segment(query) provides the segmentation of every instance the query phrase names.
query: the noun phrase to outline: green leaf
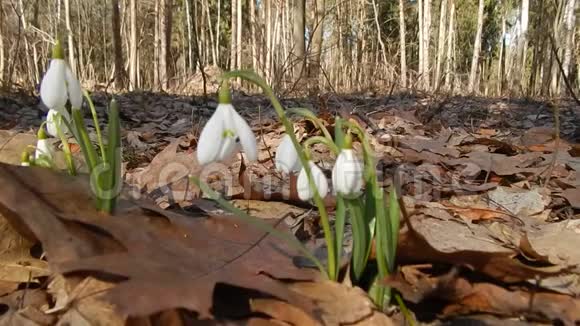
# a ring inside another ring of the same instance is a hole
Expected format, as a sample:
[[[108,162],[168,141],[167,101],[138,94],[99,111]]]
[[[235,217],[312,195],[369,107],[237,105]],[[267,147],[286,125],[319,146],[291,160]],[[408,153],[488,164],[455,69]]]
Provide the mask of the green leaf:
[[[121,176],[121,163],[122,159],[121,154],[121,137],[119,113],[119,104],[113,99],[110,104],[108,127],[107,160],[108,158],[107,166],[108,170],[104,173],[103,194],[107,194],[103,199],[103,211],[110,213],[114,210],[122,181]]]
[[[347,200],[347,205],[350,215],[350,219],[353,233],[352,264],[352,277],[355,282],[359,281],[363,274],[367,264],[371,245],[370,236],[368,229],[368,225],[363,214],[363,202],[361,198]]]
[[[398,237],[400,222],[400,208],[396,191],[394,186],[393,188],[392,186],[389,197],[388,219],[390,235],[389,238],[389,252],[387,258],[389,270],[390,273],[393,273],[395,269],[395,264],[397,247],[398,243]]]
[[[345,224],[346,220],[346,213],[345,200],[341,195],[337,195],[336,201],[335,224],[335,242],[336,246],[335,251],[337,254],[337,258],[338,262],[335,267],[336,276],[338,275],[338,271],[340,264],[342,254]]]

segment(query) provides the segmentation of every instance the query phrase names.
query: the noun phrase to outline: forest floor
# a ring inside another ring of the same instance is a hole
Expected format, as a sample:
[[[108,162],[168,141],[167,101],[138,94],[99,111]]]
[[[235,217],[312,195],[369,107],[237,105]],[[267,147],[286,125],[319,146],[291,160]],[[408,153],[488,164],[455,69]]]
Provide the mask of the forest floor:
[[[217,324],[288,325],[411,325],[397,307],[378,312],[364,293],[341,284],[318,280],[311,269],[285,266],[290,258],[264,244],[280,241],[233,220],[211,200],[204,198],[187,176],[200,175],[238,207],[269,222],[285,221],[275,227],[291,232],[319,254],[322,237],[315,209],[297,199],[288,182],[274,171],[273,156],[284,130],[265,97],[235,93],[232,102],[252,127],[259,140],[259,162],[246,165],[238,158],[226,164],[213,164],[202,169],[195,160],[196,138],[217,105],[214,98],[190,97],[148,93],[127,93],[116,97],[121,106],[125,186],[118,219],[104,218],[91,210],[87,181],[43,170],[16,167],[25,148],[36,143],[35,134],[45,115],[37,98],[23,95],[0,96],[0,163],[0,189],[0,325],[162,325]],[[399,238],[398,271],[383,282],[399,292],[418,325],[526,325],[549,324],[578,325],[580,318],[580,109],[571,102],[554,103],[504,98],[397,96],[334,95],[282,100],[284,107],[309,107],[331,126],[333,115],[355,120],[368,131],[385,187],[396,185],[406,209]],[[329,174],[334,156],[325,148],[315,146],[314,158]],[[102,124],[106,121],[107,94],[92,95]],[[312,136],[318,132],[308,121],[295,120],[300,135]],[[325,201],[332,215],[334,202],[330,194]],[[85,117],[90,129],[94,126],[87,109]],[[343,254],[349,255],[349,230]],[[183,217],[214,217],[210,221]],[[72,146],[81,166],[78,146]]]

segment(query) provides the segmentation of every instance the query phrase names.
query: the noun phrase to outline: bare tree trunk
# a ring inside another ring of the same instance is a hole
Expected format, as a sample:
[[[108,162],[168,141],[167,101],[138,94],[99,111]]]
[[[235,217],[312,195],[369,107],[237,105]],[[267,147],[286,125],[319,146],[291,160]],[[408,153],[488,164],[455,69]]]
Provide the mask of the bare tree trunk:
[[[310,56],[311,59],[310,64],[309,75],[313,80],[313,91],[316,92],[319,90],[319,77],[321,61],[321,57],[323,40],[324,25],[325,9],[325,0],[315,0],[316,7],[314,23],[313,25],[314,31],[312,37],[312,43],[311,50],[312,52]]]
[[[137,63],[138,59],[138,47],[137,24],[137,4],[136,0],[130,0],[130,36],[129,71],[129,89],[134,90],[139,87],[137,77],[137,73],[138,67]]]
[[[445,42],[446,25],[445,18],[447,14],[447,0],[442,0],[441,3],[439,24],[438,41],[436,59],[436,63],[434,79],[433,85],[434,89],[437,89],[440,83],[441,73],[441,69],[443,58],[443,53]]]
[[[5,63],[6,58],[5,55],[5,41],[4,37],[5,31],[4,27],[5,19],[5,14],[3,6],[0,5],[0,81],[2,82],[2,86],[5,86],[5,80],[6,76]]]
[[[215,44],[214,39],[214,35],[209,6],[209,1],[202,5],[205,7],[206,17],[208,25],[209,34],[210,40],[211,46],[210,44],[213,65],[217,65],[217,53]]]
[[[450,8],[449,17],[448,34],[448,40],[446,57],[445,80],[445,90],[452,91],[453,80],[453,76],[455,75],[454,67],[454,63],[453,63],[455,59],[453,55],[453,51],[455,40],[455,29],[454,25],[455,7],[455,0],[450,0],[451,3]]]
[[[407,75],[406,52],[406,28],[405,23],[404,4],[404,0],[399,0],[399,27],[400,63],[400,67],[401,87],[406,88],[407,86]]]
[[[242,0],[238,0],[237,3],[237,8],[236,12],[237,16],[236,21],[236,39],[237,37],[236,44],[236,69],[241,69],[242,67],[242,56],[241,58],[242,52]]]
[[[187,56],[187,65],[191,72],[195,71],[195,63],[193,59],[193,32],[192,17],[191,4],[191,0],[184,0],[186,13],[185,12],[186,17],[187,33],[187,47],[188,51]]]
[[[473,93],[476,81],[477,73],[479,62],[479,57],[481,46],[481,42],[483,26],[484,1],[485,0],[479,0],[478,17],[476,35],[474,43],[473,55],[472,59],[470,72],[468,86],[468,92]]]
[[[217,59],[217,62],[215,62],[215,66],[219,66],[220,56],[220,38],[221,32],[220,28],[221,22],[221,0],[217,0],[217,10],[216,19],[217,19],[216,26],[216,39],[215,46],[216,50],[215,51]],[[256,0],[250,0],[251,2]]]
[[[171,43],[172,19],[172,0],[161,0],[160,7],[161,11],[159,17],[160,21],[159,25],[160,33],[159,67],[159,77],[162,90],[166,91],[169,87],[169,65],[168,63],[170,55]]]
[[[121,89],[125,89],[125,75],[122,45],[121,36],[120,17],[119,0],[112,0],[112,15],[111,17],[112,21],[113,37],[114,59],[114,79],[115,87]]]
[[[529,15],[529,0],[522,0],[521,8],[520,21],[520,35],[517,46],[518,46],[516,64],[515,62],[514,68],[516,69],[514,75],[516,79],[515,84],[519,85],[522,91],[524,88],[524,84],[526,69],[528,37]]]
[[[507,29],[506,31],[506,17],[505,8],[503,8],[501,14],[501,34],[499,54],[498,64],[497,79],[498,84],[497,87],[498,94],[496,94],[501,96],[503,92],[504,80],[505,56],[506,41],[505,41]]]
[[[67,31],[68,47],[68,55],[70,68],[76,75],[76,70],[74,50],[74,45],[72,29],[71,23],[70,2],[69,0],[64,0],[65,10],[65,22]]]
[[[161,0],[155,0],[155,4],[154,41],[154,74],[153,89],[158,91],[161,87],[160,74],[160,45],[161,41],[160,40],[161,36],[160,32],[161,10]]]
[[[231,11],[230,38],[230,70],[236,69],[237,65],[237,56],[236,52],[237,48],[237,21],[236,23],[237,17],[237,2],[242,0],[231,0]]]
[[[375,24],[377,31],[377,41],[380,46],[383,61],[382,64],[385,69],[388,65],[386,54],[386,50],[385,45],[382,39],[381,27],[380,26],[378,10],[377,5],[375,0],[372,0],[373,11],[374,15]]]
[[[423,87],[424,63],[424,48],[423,35],[424,31],[423,6],[423,0],[417,0],[418,12],[418,41],[419,45],[418,62],[418,83],[419,89]]]
[[[424,7],[423,12],[423,25],[424,29],[423,34],[423,86],[425,90],[430,90],[430,58],[429,54],[430,50],[430,44],[431,22],[431,0],[423,0]]]
[[[305,0],[295,0],[294,9],[293,35],[294,43],[294,51],[296,60],[294,62],[294,79],[296,80],[300,79],[304,68],[305,62]]]
[[[562,64],[564,76],[561,78],[569,78],[572,65],[572,54],[574,43],[574,31],[576,18],[575,15],[575,0],[567,0],[566,6],[564,11],[564,24],[565,32],[563,33],[564,37],[564,44]],[[561,84],[561,94],[566,92],[566,86],[563,81]]]
[[[266,1],[263,12],[264,14],[265,26],[266,38],[264,43],[263,56],[265,68],[265,74],[268,81],[271,82],[272,74],[273,76],[272,69],[271,51],[272,45],[272,1]]]
[[[249,0],[249,13],[250,17],[249,18],[250,22],[249,26],[250,30],[251,54],[252,58],[252,68],[254,71],[258,71],[257,62],[258,62],[257,53],[257,48],[256,27],[257,23],[256,18],[255,0]]]

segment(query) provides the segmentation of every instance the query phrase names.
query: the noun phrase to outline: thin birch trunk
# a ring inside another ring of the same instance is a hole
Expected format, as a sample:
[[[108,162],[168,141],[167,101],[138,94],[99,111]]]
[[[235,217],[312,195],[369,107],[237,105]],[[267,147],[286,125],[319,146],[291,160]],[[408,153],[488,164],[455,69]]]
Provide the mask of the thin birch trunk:
[[[407,75],[406,52],[406,31],[404,9],[404,0],[399,0],[399,34],[400,56],[400,69],[401,83],[401,87],[406,88],[407,86]]]
[[[454,63],[455,59],[453,54],[454,54],[455,34],[454,18],[455,18],[455,0],[450,0],[449,24],[448,25],[448,40],[446,57],[445,76],[445,88],[447,91],[451,91],[454,83],[454,74],[455,76]]]
[[[477,72],[479,64],[479,57],[481,46],[481,42],[483,26],[483,18],[484,4],[484,0],[479,0],[478,15],[477,27],[476,32],[476,36],[474,42],[473,53],[470,72],[469,76],[468,89],[468,93],[473,93],[475,89],[476,80],[477,76]]]
[[[445,18],[447,14],[447,0],[442,0],[441,3],[439,23],[438,41],[436,59],[436,63],[434,79],[433,86],[435,90],[439,87],[441,76],[441,72],[443,57],[443,52],[445,44],[446,25]]]

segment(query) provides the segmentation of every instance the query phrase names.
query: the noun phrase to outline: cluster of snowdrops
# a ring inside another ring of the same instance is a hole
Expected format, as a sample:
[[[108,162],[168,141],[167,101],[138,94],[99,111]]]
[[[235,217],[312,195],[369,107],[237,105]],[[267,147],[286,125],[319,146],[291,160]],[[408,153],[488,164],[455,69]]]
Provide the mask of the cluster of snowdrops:
[[[394,271],[399,219],[399,208],[394,189],[387,193],[378,182],[374,155],[364,130],[355,122],[345,120],[339,117],[335,119],[333,136],[311,110],[301,108],[285,110],[265,81],[252,71],[232,71],[222,75],[217,109],[202,130],[198,141],[197,160],[202,165],[227,160],[241,150],[249,161],[257,161],[258,153],[256,138],[247,122],[236,111],[232,104],[228,81],[237,77],[259,86],[270,100],[284,127],[286,132],[276,152],[275,168],[285,174],[298,173],[297,184],[298,195],[301,200],[312,202],[318,209],[325,240],[327,258],[323,263],[295,238],[277,230],[233,206],[196,177],[190,177],[209,197],[213,198],[239,218],[282,238],[301,252],[331,280],[339,280],[346,221],[352,226],[353,244],[348,271],[352,282],[368,291],[377,305],[381,306],[390,301],[391,293],[380,281]],[[60,138],[69,173],[76,174],[76,167],[71,154],[67,135],[72,135],[79,145],[84,156],[95,195],[97,210],[112,214],[122,183],[120,172],[121,154],[119,106],[113,100],[109,108],[107,137],[102,136],[94,106],[87,92],[83,92],[80,84],[65,61],[61,45],[58,41],[53,50],[52,60],[41,84],[40,93],[42,101],[50,109],[47,118],[38,132],[38,141],[33,155],[27,151],[23,155],[22,165],[33,165],[54,168],[54,150],[48,136]],[[336,156],[331,178],[332,192],[336,197],[336,205],[333,227],[323,201],[330,188],[324,172],[311,158],[310,147],[318,142],[326,145]],[[288,114],[311,120],[320,130],[320,136],[313,136],[300,143],[294,132],[294,126]],[[82,114],[83,95],[87,100],[93,116],[97,137],[95,146],[87,131]],[[360,160],[352,147],[356,140],[363,146]],[[375,254],[370,257],[373,246]]]

